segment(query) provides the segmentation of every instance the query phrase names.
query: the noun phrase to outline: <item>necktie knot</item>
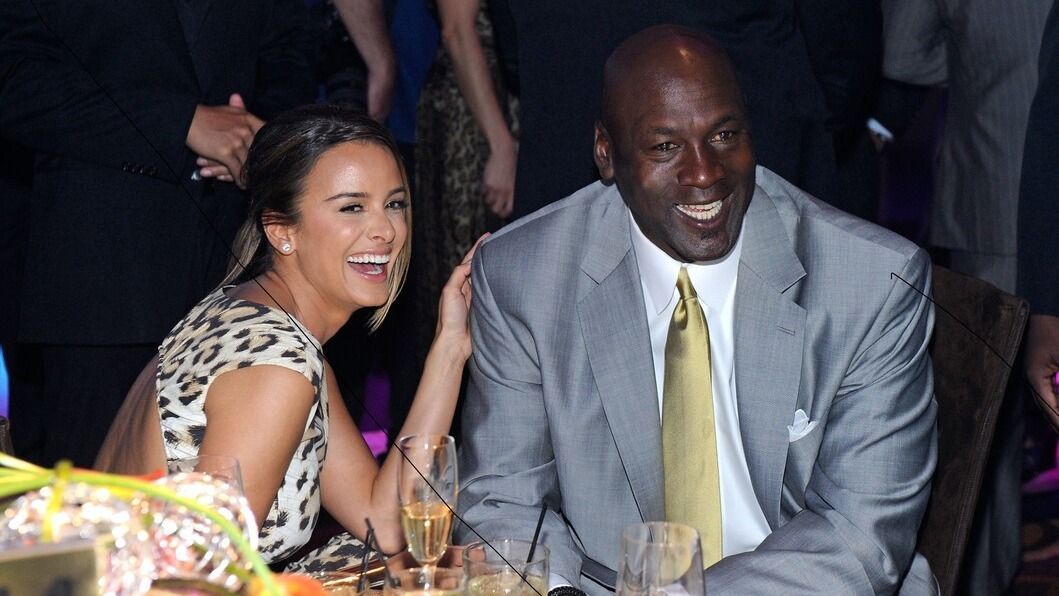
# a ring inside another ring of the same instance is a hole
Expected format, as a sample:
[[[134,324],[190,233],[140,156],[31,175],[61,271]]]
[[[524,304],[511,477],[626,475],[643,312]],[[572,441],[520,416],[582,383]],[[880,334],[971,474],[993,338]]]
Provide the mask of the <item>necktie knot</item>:
[[[689,300],[697,297],[696,291],[690,280],[686,267],[680,267],[676,285],[679,296],[681,300]]]

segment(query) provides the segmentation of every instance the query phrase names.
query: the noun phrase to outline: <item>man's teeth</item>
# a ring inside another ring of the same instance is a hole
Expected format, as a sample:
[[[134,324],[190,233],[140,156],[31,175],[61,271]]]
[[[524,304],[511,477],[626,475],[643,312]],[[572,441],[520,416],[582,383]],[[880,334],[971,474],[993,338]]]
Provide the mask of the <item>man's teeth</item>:
[[[723,202],[723,201],[716,201],[706,205],[677,205],[677,209],[688,216],[701,221],[707,221],[712,219],[720,213]]]
[[[390,255],[368,254],[361,254],[359,255],[355,255],[347,256],[346,261],[347,263],[356,264],[383,264],[388,263],[390,259]]]

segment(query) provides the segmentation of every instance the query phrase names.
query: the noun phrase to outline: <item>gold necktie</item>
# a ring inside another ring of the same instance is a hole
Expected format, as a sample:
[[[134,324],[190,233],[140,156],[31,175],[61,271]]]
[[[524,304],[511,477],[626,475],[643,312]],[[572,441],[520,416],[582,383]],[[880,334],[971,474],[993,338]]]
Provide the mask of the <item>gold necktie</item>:
[[[721,559],[722,553],[722,529],[717,450],[715,431],[709,334],[705,317],[685,268],[681,267],[677,281],[679,298],[672,317],[666,342],[662,426],[666,520],[688,524],[700,532],[703,550],[703,563],[707,567]]]

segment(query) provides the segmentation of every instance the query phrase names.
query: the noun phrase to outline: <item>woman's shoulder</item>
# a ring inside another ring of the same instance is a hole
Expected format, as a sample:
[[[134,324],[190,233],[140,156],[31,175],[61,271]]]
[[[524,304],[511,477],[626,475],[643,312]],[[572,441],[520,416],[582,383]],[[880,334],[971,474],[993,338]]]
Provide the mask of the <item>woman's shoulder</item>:
[[[265,364],[272,364],[298,370],[317,386],[323,370],[321,348],[298,321],[281,310],[243,299],[228,296],[222,288],[212,293],[197,305],[173,330],[160,348],[160,371],[171,370],[187,364],[198,370],[220,372],[219,368],[230,369]]]

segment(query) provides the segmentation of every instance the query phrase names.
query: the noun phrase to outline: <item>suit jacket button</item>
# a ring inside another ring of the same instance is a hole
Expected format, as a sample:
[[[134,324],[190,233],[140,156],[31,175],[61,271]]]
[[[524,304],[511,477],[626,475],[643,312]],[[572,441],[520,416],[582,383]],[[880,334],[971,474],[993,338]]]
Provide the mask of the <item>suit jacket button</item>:
[[[129,162],[122,162],[121,167],[123,171],[128,172],[130,168],[130,166]]]

